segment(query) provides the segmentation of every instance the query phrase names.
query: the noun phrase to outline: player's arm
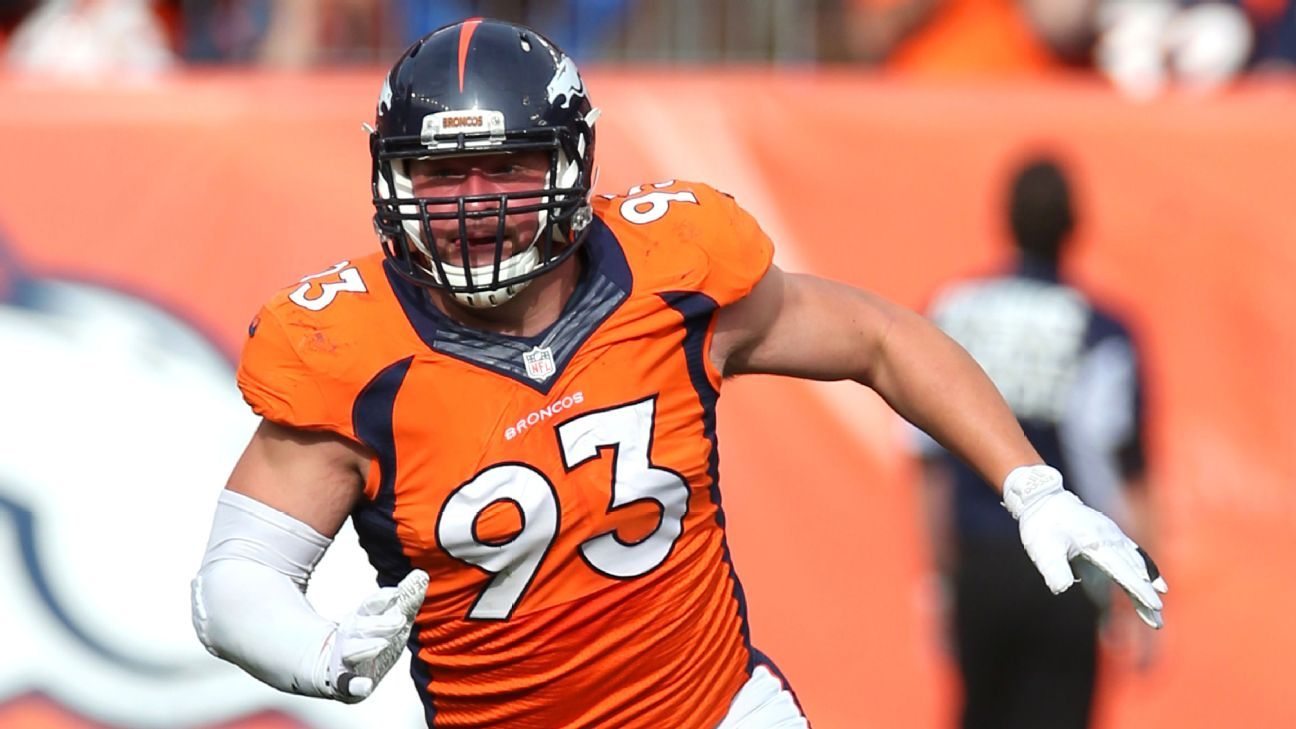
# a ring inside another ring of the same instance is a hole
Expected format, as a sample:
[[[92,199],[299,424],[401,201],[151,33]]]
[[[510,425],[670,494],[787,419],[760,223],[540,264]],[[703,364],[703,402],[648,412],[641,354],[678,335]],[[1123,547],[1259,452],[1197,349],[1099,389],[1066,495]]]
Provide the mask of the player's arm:
[[[358,444],[327,431],[310,431],[263,420],[236,465],[227,482],[227,489],[242,494],[301,521],[320,534],[332,539],[361,495],[370,462],[368,455]]]
[[[1109,518],[1083,505],[1072,493],[1063,489],[1059,472],[1044,465],[990,379],[960,346],[919,315],[865,291],[811,276],[784,273],[773,265],[748,295],[718,313],[710,356],[715,367],[726,376],[763,373],[823,380],[854,380],[875,389],[893,409],[974,467],[991,484],[1001,485],[1005,506],[1019,521],[1024,546],[1053,592],[1065,591],[1075,580],[1068,560],[1081,556],[1093,562],[1128,592],[1144,622],[1160,628],[1162,603],[1156,592],[1166,589],[1155,568]]]
[[[351,702],[365,698],[399,656],[427,586],[427,574],[415,570],[398,586],[377,591],[338,624],[316,613],[304,594],[311,573],[361,494],[369,458],[360,446],[332,433],[303,430],[263,421],[237,464],[219,500],[206,554],[192,585],[193,622],[200,639],[212,654],[235,663],[257,678],[284,691]]]
[[[787,273],[773,266],[748,296],[725,308],[719,314],[711,354],[714,363],[725,376],[760,373],[785,375],[818,380],[854,380],[875,389],[894,410],[969,463],[991,484],[1002,484],[1010,472],[1019,466],[1043,463],[995,387],[965,350],[920,315],[873,294],[843,284],[811,276]]]

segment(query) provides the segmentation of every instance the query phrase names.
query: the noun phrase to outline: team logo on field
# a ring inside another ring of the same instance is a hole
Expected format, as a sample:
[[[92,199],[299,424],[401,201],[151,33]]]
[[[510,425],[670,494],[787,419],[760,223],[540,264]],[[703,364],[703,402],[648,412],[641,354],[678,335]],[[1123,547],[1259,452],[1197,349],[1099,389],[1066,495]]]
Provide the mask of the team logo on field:
[[[334,729],[362,726],[411,727],[422,721],[423,711],[398,667],[364,705],[350,706],[280,693],[205,652],[191,625],[187,586],[201,559],[218,492],[257,422],[239,396],[230,362],[200,333],[164,309],[104,285],[30,276],[11,262],[0,240],[0,352],[22,352],[0,362],[0,550],[0,624],[5,630],[5,659],[0,662],[0,726],[10,726],[25,697],[42,696],[54,704],[46,729],[99,726],[157,729],[266,726],[266,714],[287,717],[269,724]],[[323,564],[311,581],[311,601],[330,618],[353,609],[357,595],[372,589],[373,574],[348,527],[330,552],[329,577]],[[67,443],[76,443],[76,458],[67,457]],[[23,298],[5,296],[7,290],[31,293]],[[147,444],[148,458],[140,458],[140,443]],[[84,372],[78,363],[96,363]]]
[[[554,374],[556,368],[551,349],[547,347],[536,347],[523,354],[527,377],[537,381],[544,381]]]

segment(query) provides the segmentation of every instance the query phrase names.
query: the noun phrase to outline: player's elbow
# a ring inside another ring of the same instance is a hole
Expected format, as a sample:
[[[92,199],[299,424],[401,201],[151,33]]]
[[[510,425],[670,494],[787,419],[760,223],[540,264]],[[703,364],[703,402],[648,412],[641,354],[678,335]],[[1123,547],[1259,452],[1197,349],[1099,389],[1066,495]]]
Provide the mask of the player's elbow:
[[[297,584],[290,578],[265,565],[252,560],[232,558],[206,561],[191,583],[192,620],[197,636],[209,652],[242,668],[255,677],[280,690],[307,695],[323,695],[314,680],[320,656],[336,626],[313,611]]]
[[[273,579],[269,576],[260,574],[265,567],[244,560],[226,559],[205,562],[191,582],[191,618],[198,639],[211,654],[239,665],[245,665],[256,652],[245,650],[249,632],[246,627],[249,618],[255,619],[247,595],[254,594],[259,585]]]
[[[239,560],[206,561],[190,583],[191,617],[196,635],[208,652],[217,657],[238,663],[240,637],[240,616],[249,611],[244,597],[253,582],[263,578],[256,574],[257,566],[253,564],[239,564]]]
[[[190,592],[191,619],[197,637],[210,654],[217,656],[221,655],[210,637],[210,616],[203,594],[205,566],[190,582]]]

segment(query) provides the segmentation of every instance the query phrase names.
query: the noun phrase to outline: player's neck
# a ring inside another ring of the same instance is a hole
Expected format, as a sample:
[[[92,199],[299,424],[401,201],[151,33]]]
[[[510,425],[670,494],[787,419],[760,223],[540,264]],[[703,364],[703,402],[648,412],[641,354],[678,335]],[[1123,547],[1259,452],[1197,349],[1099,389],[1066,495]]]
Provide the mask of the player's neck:
[[[535,336],[557,321],[576,288],[583,270],[583,257],[578,254],[571,256],[553,271],[539,277],[510,300],[499,306],[488,308],[472,308],[464,306],[442,291],[430,290],[433,302],[445,315],[466,326],[486,331],[513,336]]]

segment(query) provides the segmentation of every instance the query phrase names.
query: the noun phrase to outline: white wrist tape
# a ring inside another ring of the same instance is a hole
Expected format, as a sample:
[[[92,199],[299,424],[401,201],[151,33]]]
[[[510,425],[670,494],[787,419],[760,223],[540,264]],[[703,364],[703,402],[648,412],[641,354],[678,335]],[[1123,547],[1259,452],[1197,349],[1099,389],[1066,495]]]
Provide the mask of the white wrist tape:
[[[1032,465],[1015,468],[1005,479],[1003,487],[1003,505],[1018,521],[1024,513],[1035,504],[1050,495],[1063,491],[1063,481],[1060,472],[1048,465]]]
[[[281,690],[312,696],[332,696],[327,687],[320,685],[336,624],[318,615],[304,596],[309,577],[331,541],[304,523],[245,495],[225,490],[219,498],[207,549],[200,570],[191,585],[193,623],[199,638],[212,654],[236,664],[257,678]]]

